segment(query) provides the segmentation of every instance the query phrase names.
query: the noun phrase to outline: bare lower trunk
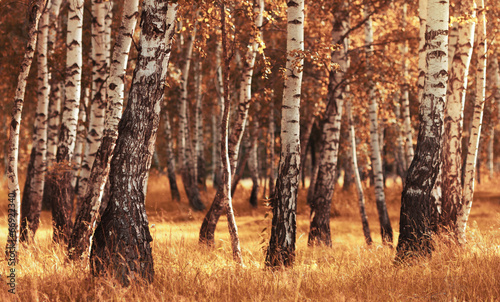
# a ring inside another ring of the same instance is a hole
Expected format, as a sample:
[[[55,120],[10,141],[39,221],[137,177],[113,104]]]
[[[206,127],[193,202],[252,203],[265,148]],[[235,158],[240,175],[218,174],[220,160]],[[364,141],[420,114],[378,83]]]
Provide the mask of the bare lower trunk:
[[[145,207],[145,193],[148,171],[151,165],[160,117],[161,105],[163,99],[168,63],[171,47],[177,4],[168,4],[162,1],[147,0],[143,2],[141,21],[140,53],[138,57],[126,108],[118,127],[119,132],[110,172],[110,197],[108,205],[95,232],[91,257],[91,270],[94,275],[109,274],[118,280],[122,285],[127,286],[134,280],[141,278],[149,283],[153,282],[154,270],[151,243],[153,239],[149,231],[149,224]]]
[[[180,195],[176,180],[176,176],[175,161],[172,144],[172,138],[171,127],[168,112],[165,112],[165,129],[166,141],[167,147],[166,145],[167,165],[167,172],[169,181],[172,200],[180,201]]]

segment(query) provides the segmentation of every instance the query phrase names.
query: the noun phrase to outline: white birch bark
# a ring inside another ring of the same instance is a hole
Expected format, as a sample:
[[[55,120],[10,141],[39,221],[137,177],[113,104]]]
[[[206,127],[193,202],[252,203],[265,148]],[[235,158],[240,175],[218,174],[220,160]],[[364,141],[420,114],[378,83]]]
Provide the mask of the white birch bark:
[[[412,160],[414,155],[413,142],[413,133],[412,129],[410,113],[409,96],[409,85],[408,81],[409,79],[407,59],[406,59],[408,51],[408,42],[405,40],[403,43],[402,52],[403,78],[402,101],[402,105],[404,124],[404,129],[406,161],[405,171],[410,164]],[[403,3],[403,19],[402,26],[404,32],[406,29],[406,23],[407,3]]]
[[[474,191],[474,181],[478,151],[482,122],[485,98],[487,56],[486,13],[484,5],[484,0],[477,0],[477,11],[478,18],[477,35],[478,47],[477,58],[478,62],[476,78],[476,98],[475,98],[471,129],[468,145],[467,154],[465,165],[463,197],[463,202],[462,206],[458,208],[457,221],[459,242],[462,244],[466,243],[465,231],[472,204]]]
[[[71,185],[74,190],[76,194],[79,194],[78,189],[81,178],[83,154],[86,145],[85,141],[87,136],[87,132],[85,128],[85,124],[87,119],[86,110],[89,102],[90,92],[89,88],[85,88],[83,99],[80,105],[78,123],[77,131],[77,135],[74,155],[72,161],[72,166],[73,172],[71,181]]]
[[[91,44],[92,78],[91,93],[91,105],[89,115],[89,127],[87,133],[80,178],[78,184],[77,193],[80,199],[85,193],[89,175],[98,149],[100,145],[103,134],[106,109],[106,91],[107,65],[108,58],[107,57],[108,44],[106,29],[106,17],[108,10],[108,3],[101,0],[92,0],[92,14],[91,35],[92,33]]]
[[[271,102],[269,117],[269,148],[270,152],[269,159],[269,191],[268,196],[273,196],[274,192],[275,182],[275,167],[274,163],[275,159],[275,132],[274,109],[274,102]],[[273,100],[272,97],[271,100]]]
[[[418,70],[418,81],[417,85],[418,91],[418,101],[422,102],[425,80],[425,76],[427,72],[426,67],[427,67],[426,60],[426,39],[425,35],[427,23],[427,14],[428,0],[419,0],[419,16],[420,24],[419,35]],[[407,164],[409,165],[412,163],[410,162]]]
[[[369,109],[370,131],[370,144],[372,151],[372,168],[374,175],[375,195],[381,230],[382,241],[387,244],[392,244],[393,238],[392,229],[388,215],[385,199],[383,168],[381,154],[381,149],[379,137],[378,110],[378,101],[375,92],[375,84],[372,79],[373,73],[370,60],[373,55],[373,36],[372,19],[370,17],[365,24],[365,48],[367,64],[367,76],[369,80],[368,89],[368,97],[370,100]]]
[[[31,68],[37,41],[37,33],[39,20],[46,4],[46,0],[37,0],[29,3],[28,10],[28,38],[24,56],[21,62],[17,85],[15,92],[10,127],[8,155],[7,177],[8,195],[8,232],[6,250],[6,255],[9,263],[18,263],[17,254],[19,248],[20,228],[20,212],[21,208],[20,191],[18,177],[18,161],[19,143],[20,125],[28,75]]]
[[[110,165],[118,134],[118,124],[122,115],[124,92],[124,82],[130,48],[132,43],[132,39],[139,13],[138,10],[139,0],[126,0],[123,4],[122,18],[115,44],[110,69],[110,77],[108,81],[108,108],[107,106],[104,134],[101,146],[96,156],[85,194],[82,200],[80,209],[77,214],[74,228],[68,248],[68,254],[71,259],[77,259],[81,257],[88,257],[89,250],[98,218],[99,210],[101,206],[102,198],[109,173]],[[173,5],[171,10],[176,11],[177,5]]]
[[[276,193],[272,201],[273,207],[273,215],[271,237],[265,260],[267,266],[293,266],[295,255],[296,219],[297,193],[300,179],[300,128],[299,124],[300,118],[300,107],[303,60],[301,55],[304,49],[304,0],[290,0],[287,4],[287,57],[282,107],[281,132],[281,149],[278,180],[276,186]]]
[[[195,178],[196,182],[202,183],[205,179],[204,170],[204,156],[203,151],[204,147],[203,140],[203,131],[202,100],[203,98],[202,81],[203,83],[201,58],[198,58],[198,60],[195,64],[195,84],[196,88],[195,98],[196,102],[195,111],[195,133],[194,137],[195,139],[194,150]]]
[[[474,40],[475,18],[475,6],[473,1],[466,1],[461,4],[460,14],[465,20],[457,25],[456,39],[454,47],[452,61],[448,63],[450,67],[450,75],[448,84],[447,99],[447,103],[444,114],[443,153],[442,179],[443,183],[440,221],[439,226],[449,228],[454,233],[457,209],[462,203],[462,146],[463,118],[463,114],[468,78],[469,67],[472,54]]]
[[[221,57],[222,47],[220,43],[218,43],[216,49],[216,80],[217,102],[217,109],[215,110],[216,122],[217,127],[220,127],[221,123],[221,117],[224,110],[224,90],[222,80],[222,68]],[[220,151],[220,131],[215,131],[214,142],[215,155],[216,157],[215,161],[214,184],[215,189],[220,182],[221,172],[221,165],[220,158],[221,160]]]

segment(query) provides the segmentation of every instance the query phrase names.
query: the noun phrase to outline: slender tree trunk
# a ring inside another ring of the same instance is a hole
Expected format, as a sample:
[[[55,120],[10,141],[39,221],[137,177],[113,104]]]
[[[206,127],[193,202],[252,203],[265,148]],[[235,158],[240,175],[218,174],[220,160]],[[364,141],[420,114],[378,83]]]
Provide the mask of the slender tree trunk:
[[[135,279],[142,278],[151,284],[154,276],[153,257],[150,243],[153,239],[149,231],[149,224],[145,207],[145,186],[147,182],[148,171],[151,165],[160,117],[161,105],[164,96],[165,84],[177,9],[177,3],[154,0],[144,0],[141,18],[141,35],[139,43],[139,53],[126,108],[119,124],[119,134],[111,164],[110,181],[110,199],[107,207],[95,232],[91,257],[91,270],[94,275],[109,274],[118,280],[122,285],[127,286]]]
[[[301,177],[303,189],[305,186],[305,170],[307,154],[308,147],[311,134],[315,121],[315,113],[313,113],[313,116],[309,119],[307,123],[306,130],[302,133],[301,138],[301,147],[302,145],[301,152]]]
[[[404,167],[405,174],[407,168],[410,164],[412,160],[414,155],[413,144],[413,137],[411,119],[410,115],[409,94],[409,85],[408,81],[409,77],[408,72],[408,66],[406,57],[408,52],[408,41],[404,40],[401,54],[402,56],[403,76],[402,99],[402,104],[404,124],[404,132],[406,152],[406,157],[405,162],[407,166]],[[407,30],[406,29],[406,21],[407,3],[403,3],[403,12],[402,23],[403,31]]]
[[[339,63],[339,70],[330,70],[328,92],[326,102],[327,106],[321,134],[321,145],[317,176],[314,188],[314,194],[309,204],[311,208],[310,219],[310,228],[308,240],[308,245],[312,246],[317,245],[321,245],[332,246],[330,227],[330,217],[331,203],[335,187],[339,148],[341,121],[344,99],[344,91],[345,87],[340,86],[347,68],[347,53],[348,47],[347,40],[340,40],[348,32],[348,21],[349,15],[347,9],[347,3],[343,2],[340,9],[334,15],[334,21],[332,33],[333,41],[341,41],[342,47],[332,53],[332,63]]]
[[[205,191],[207,190],[205,181],[206,177],[204,152],[203,131],[202,101],[203,97],[202,80],[202,69],[201,58],[198,58],[195,67],[195,77],[196,93],[195,100],[196,98],[195,115],[195,150],[196,172],[196,180],[198,184],[202,185]]]
[[[371,18],[369,18],[365,24],[365,35],[367,68],[368,84],[368,96],[370,100],[369,110],[370,122],[370,143],[372,151],[372,170],[374,174],[375,195],[381,230],[382,243],[392,245],[393,239],[393,234],[391,225],[387,210],[384,189],[384,181],[383,168],[381,154],[381,147],[379,139],[378,110],[378,101],[375,95],[375,84],[372,78],[373,73],[370,61],[373,54],[373,31]]]
[[[233,177],[232,176],[231,195],[233,197],[240,181],[242,177],[249,158],[250,156],[250,151],[249,153],[247,149],[247,152],[243,153],[240,157],[238,164],[235,166],[237,167]],[[213,227],[215,228],[215,224]]]
[[[274,192],[275,180],[275,168],[274,164],[275,158],[275,132],[274,109],[274,103],[271,103],[270,111],[269,116],[269,148],[270,152],[269,161],[269,191],[268,196],[273,196]]]
[[[350,100],[348,99],[346,106],[349,128],[349,139],[351,147],[351,151],[352,155],[351,157],[352,161],[351,162],[354,173],[355,182],[358,195],[358,203],[360,210],[360,215],[362,223],[363,232],[367,245],[371,245],[373,241],[372,241],[365,205],[365,200],[362,183],[360,178],[358,165],[357,163],[356,140],[355,130],[352,115],[352,105]]]
[[[84,147],[86,146],[85,141],[87,134],[85,127],[86,120],[87,116],[86,113],[86,109],[88,105],[90,92],[88,88],[86,88],[82,102],[80,102],[79,116],[78,119],[77,134],[75,146],[75,150],[72,162],[72,169],[71,186],[73,190],[72,192],[78,194],[78,184],[80,179],[81,173],[83,153]]]
[[[441,147],[444,119],[444,110],[446,103],[446,92],[448,77],[448,36],[449,2],[440,0],[428,0],[427,21],[425,37],[426,52],[425,85],[420,104],[420,125],[415,156],[408,170],[405,185],[402,194],[400,222],[400,234],[397,247],[397,259],[402,260],[417,255],[429,255],[432,249],[430,221],[434,199],[432,195],[434,186],[439,173],[441,158]]]
[[[124,93],[124,82],[129,51],[132,43],[132,37],[137,21],[139,0],[127,0],[123,4],[122,20],[114,48],[112,62],[110,69],[110,77],[108,81],[108,107],[106,115],[108,117],[105,124],[104,135],[101,145],[96,155],[85,194],[82,200],[81,205],[76,217],[74,229],[68,247],[69,258],[75,260],[80,258],[87,259],[93,234],[96,227],[96,223],[100,218],[100,213],[101,203],[107,202],[105,188],[110,170],[110,165],[118,135],[118,124],[121,119],[122,113]]]
[[[402,131],[400,127],[401,113],[401,107],[399,104],[399,100],[397,94],[396,97],[394,109],[396,120],[395,126],[397,135],[397,139],[396,144],[397,148],[395,154],[397,165],[397,172],[400,177],[404,181],[406,173],[407,165],[405,147]]]
[[[263,20],[264,0],[254,0],[254,13],[256,14],[254,23],[255,27],[252,33],[250,46],[247,51],[243,66],[243,76],[241,82],[239,98],[239,102],[236,114],[236,120],[232,127],[232,131],[229,138],[228,147],[229,160],[231,175],[235,173],[238,160],[239,151],[246,124],[248,117],[248,112],[251,100],[251,85],[255,60],[259,47],[258,39],[260,39],[261,34],[260,32]],[[200,243],[204,243],[209,246],[213,246],[213,241],[215,228],[221,213],[222,206],[219,204],[225,204],[221,197],[224,196],[220,191],[215,196],[211,206],[205,217],[200,230]],[[226,110],[228,93],[226,92],[227,87],[224,87],[224,102],[225,100],[224,110]],[[223,190],[223,186],[219,186],[218,191]]]
[[[221,119],[222,113],[224,109],[224,95],[222,79],[222,67],[221,58],[222,46],[218,42],[216,50],[216,64],[217,68],[216,71],[216,79],[217,101],[218,105],[215,111],[215,116],[217,127],[220,127],[221,123]],[[220,150],[220,131],[215,131],[214,141],[215,157],[215,168],[213,186],[214,188],[218,188],[218,187],[221,182],[221,166],[220,157],[221,159]]]
[[[95,157],[103,136],[104,124],[107,103],[106,100],[106,80],[108,75],[107,64],[108,63],[107,52],[108,44],[106,30],[106,17],[108,10],[108,3],[101,0],[92,0],[92,12],[93,16],[91,25],[92,35],[91,43],[92,45],[91,59],[92,63],[92,89],[88,131],[87,133],[80,179],[77,191],[79,199],[83,197],[86,191],[89,176]]]
[[[486,18],[485,13],[484,0],[477,0],[478,22],[477,32],[478,50],[478,62],[476,80],[476,95],[470,135],[469,139],[465,166],[463,196],[463,203],[458,209],[457,217],[458,237],[460,244],[466,244],[465,231],[472,204],[474,191],[474,178],[478,153],[485,98],[487,54],[486,29]]]
[[[172,138],[171,127],[168,112],[165,112],[165,128],[166,142],[167,168],[167,172],[169,181],[172,200],[176,200],[176,201],[180,202],[180,193],[177,185],[174,153],[172,145]]]
[[[287,4],[287,57],[282,107],[281,138],[281,149],[279,169],[275,192],[271,201],[273,212],[271,235],[265,261],[266,266],[274,267],[283,266],[293,266],[295,257],[297,190],[299,185],[300,163],[300,129],[299,125],[300,117],[300,101],[302,77],[302,67],[303,61],[300,55],[304,48],[304,0],[290,0]]]
[[[82,36],[83,14],[83,0],[70,0],[68,8],[68,26],[66,42],[68,46],[66,60],[66,70],[65,99],[62,114],[62,119],[56,158],[58,166],[53,169],[48,180],[48,193],[52,198],[52,211],[54,234],[53,241],[67,243],[71,234],[72,224],[71,218],[73,207],[71,180],[71,163],[73,158],[76,140],[79,107],[80,101],[82,66]]]
[[[9,263],[18,263],[17,254],[19,248],[20,228],[20,218],[21,208],[20,191],[18,177],[18,158],[20,125],[28,74],[31,68],[37,41],[37,34],[39,19],[45,7],[46,0],[38,0],[29,2],[28,11],[28,38],[26,48],[22,62],[21,62],[17,85],[14,98],[12,113],[12,119],[10,126],[7,175],[8,195],[8,234],[6,248],[6,255]]]
[[[49,99],[50,90],[47,60],[47,47],[49,19],[49,11],[46,6],[39,20],[39,24],[37,48],[37,104],[35,124],[33,136],[34,137],[31,157],[23,193],[21,212],[21,227],[20,231],[21,241],[26,241],[33,238],[38,228],[39,223],[45,178],[46,166],[47,136],[47,123]]]
[[[457,209],[462,205],[462,184],[461,180],[462,170],[462,147],[463,113],[467,86],[468,72],[473,49],[475,21],[459,22],[455,40],[454,53],[451,64],[451,71],[447,94],[447,103],[444,114],[443,152],[442,156],[443,160],[443,178],[441,211],[439,227],[447,229],[454,233],[456,229],[457,213]],[[460,3],[460,17],[466,18],[469,16],[475,19],[475,6],[472,0]]]
[[[258,120],[254,120],[254,126],[256,130],[251,136],[248,140],[248,144],[247,149],[249,153],[248,167],[252,181],[252,189],[249,202],[255,209],[258,205],[258,201],[257,201],[259,189],[259,179],[258,156],[258,140],[259,124]]]

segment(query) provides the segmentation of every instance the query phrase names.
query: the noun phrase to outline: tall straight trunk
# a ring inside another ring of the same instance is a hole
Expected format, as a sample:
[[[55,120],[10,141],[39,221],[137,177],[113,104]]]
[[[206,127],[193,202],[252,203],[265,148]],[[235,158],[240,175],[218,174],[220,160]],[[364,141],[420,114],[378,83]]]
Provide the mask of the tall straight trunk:
[[[85,259],[88,255],[90,246],[96,225],[99,218],[101,203],[105,197],[105,188],[110,170],[110,165],[118,135],[118,124],[121,119],[122,113],[124,93],[124,82],[125,78],[129,52],[131,46],[133,33],[137,22],[139,0],[128,0],[123,3],[122,19],[113,53],[112,62],[110,68],[110,77],[108,80],[108,106],[106,114],[107,118],[105,124],[104,134],[101,145],[96,155],[85,194],[81,201],[80,208],[76,215],[75,224],[68,247],[69,258],[75,260],[81,257]]]
[[[371,18],[369,18],[365,24],[365,48],[367,64],[368,90],[368,97],[370,100],[369,108],[370,130],[370,144],[372,151],[372,170],[374,174],[375,195],[381,230],[382,243],[391,245],[393,241],[393,234],[391,225],[386,206],[384,187],[384,179],[381,152],[381,147],[379,139],[378,108],[378,101],[375,92],[375,84],[372,78],[373,74],[372,68],[370,60],[373,55],[373,31]]]
[[[348,21],[349,15],[347,9],[347,3],[343,2],[340,9],[334,15],[334,22],[332,32],[333,41],[341,41],[342,47],[332,53],[332,63],[339,63],[339,70],[330,70],[328,92],[326,102],[327,106],[322,127],[320,157],[318,163],[318,170],[312,198],[309,204],[311,209],[310,218],[310,227],[308,241],[308,246],[321,245],[332,246],[330,227],[330,219],[331,203],[337,178],[336,179],[339,148],[341,121],[344,99],[344,88],[340,85],[344,79],[344,75],[347,70],[347,57],[348,45],[346,39],[341,40],[348,30]]]
[[[63,107],[61,127],[59,135],[59,142],[56,157],[58,167],[51,171],[48,183],[48,193],[52,198],[52,211],[54,235],[53,238],[55,242],[67,242],[71,233],[72,225],[71,219],[73,206],[71,180],[72,173],[70,164],[72,160],[75,147],[80,99],[81,87],[82,63],[82,36],[83,14],[83,0],[70,0],[68,8],[68,26],[66,44],[67,42],[66,69],[65,98]]]
[[[471,129],[468,145],[465,166],[463,194],[463,203],[458,209],[457,218],[458,238],[461,245],[466,243],[465,231],[472,204],[474,191],[474,179],[478,154],[481,129],[484,107],[485,97],[487,56],[486,27],[486,18],[485,13],[484,0],[477,0],[478,22],[477,30],[478,52],[478,64],[476,78],[476,98],[475,98]]]
[[[258,153],[258,142],[259,124],[258,120],[254,120],[254,130],[247,141],[248,142],[247,149],[249,153],[248,167],[252,181],[252,188],[250,197],[249,202],[254,207],[258,207],[257,197],[258,199],[259,185],[260,187],[259,180]]]
[[[172,134],[170,122],[168,112],[165,112],[165,126],[166,144],[167,168],[167,172],[169,181],[172,200],[180,201],[180,193],[177,185],[176,178],[175,160],[173,148],[172,143]]]
[[[261,35],[261,29],[263,18],[264,0],[254,0],[254,13],[256,14],[254,22],[255,27],[251,36],[251,43],[248,48],[243,64],[243,74],[240,87],[239,102],[236,113],[236,120],[232,126],[232,131],[228,143],[228,152],[231,175],[235,173],[238,160],[239,151],[241,143],[248,117],[248,112],[251,100],[251,86],[254,66],[259,47],[258,41]],[[219,186],[218,191],[215,196],[211,206],[205,217],[200,230],[200,243],[204,243],[209,246],[213,246],[214,234],[217,223],[222,211],[224,203],[222,191],[224,186]],[[228,94],[226,90],[228,88],[224,85],[224,102],[225,100],[224,110],[226,110]]]
[[[33,136],[34,138],[30,163],[33,169],[29,169],[24,188],[21,209],[21,227],[20,231],[21,241],[26,241],[33,238],[38,228],[39,223],[45,178],[46,166],[47,136],[47,123],[49,99],[50,90],[49,81],[49,75],[47,61],[48,52],[47,52],[49,17],[49,9],[45,8],[39,20],[39,24],[37,48],[37,103],[35,124]],[[31,157],[33,161],[31,164]]]
[[[301,172],[302,186],[305,187],[305,169],[307,154],[308,147],[311,134],[315,121],[315,113],[313,113],[313,116],[309,119],[307,123],[306,130],[302,133],[301,138],[301,145],[303,146],[301,150]]]
[[[302,78],[302,70],[303,60],[300,55],[304,48],[304,0],[290,0],[287,4],[287,57],[282,107],[281,132],[281,149],[279,169],[275,192],[271,201],[273,212],[271,235],[265,261],[266,266],[274,267],[281,266],[293,266],[295,257],[297,190],[299,185],[300,163],[300,128],[299,124],[300,118],[300,101]]]
[[[202,69],[201,58],[199,58],[195,65],[195,79],[196,93],[195,98],[196,102],[195,111],[195,151],[196,175],[196,179],[197,183],[202,185],[206,192],[206,185],[205,181],[206,175],[205,166],[203,134],[203,127],[202,102],[203,96],[202,81],[203,83],[202,74]]]
[[[269,120],[269,148],[270,152],[269,159],[269,191],[268,196],[273,196],[274,192],[275,180],[275,168],[274,164],[275,158],[275,132],[274,109],[274,102],[272,102],[270,107]]]
[[[199,191],[196,180],[196,168],[192,149],[191,148],[191,141],[189,137],[188,103],[188,89],[187,87],[190,67],[196,31],[197,22],[196,21],[191,34],[188,39],[184,61],[184,65],[182,69],[181,80],[181,102],[179,118],[179,127],[181,143],[180,144],[182,168],[181,174],[183,183],[187,197],[192,208],[197,211],[205,210],[205,206],[200,199]],[[198,14],[196,10],[195,19],[197,20]]]
[[[414,155],[413,144],[413,137],[411,121],[409,99],[408,66],[406,57],[408,52],[408,43],[405,39],[403,45],[401,53],[402,57],[403,75],[402,98],[402,106],[404,123],[404,132],[406,152],[406,157],[405,162],[407,166],[404,167],[405,173],[407,168],[410,164],[412,160]],[[404,32],[406,29],[406,21],[407,3],[403,3],[403,8],[402,27]]]
[[[407,160],[406,156],[405,147],[402,130],[400,127],[401,115],[401,107],[399,103],[398,95],[396,95],[395,105],[394,109],[396,120],[395,126],[397,138],[396,143],[397,148],[395,152],[395,156],[397,165],[397,172],[404,182],[404,179],[406,174],[407,164]]]
[[[87,117],[86,113],[86,109],[88,105],[90,92],[88,88],[86,88],[84,94],[83,99],[80,103],[79,115],[78,119],[77,134],[75,146],[75,150],[72,162],[72,171],[71,186],[73,190],[73,193],[78,193],[78,184],[80,179],[81,173],[83,153],[84,147],[86,146],[85,141],[87,134],[85,127]]]
[[[222,80],[222,68],[221,57],[222,47],[220,43],[218,43],[216,49],[216,79],[217,101],[217,107],[215,111],[215,116],[217,128],[221,126],[221,119],[222,113],[224,109],[224,90]],[[213,180],[213,184],[214,188],[218,187],[221,181],[220,179],[221,175],[220,148],[220,131],[215,131],[214,136],[215,164],[214,166],[215,168]]]
[[[487,167],[490,180],[493,179],[494,171],[494,140],[495,130],[493,125],[490,125],[489,133],[489,137],[487,151]]]
[[[23,59],[20,66],[20,71],[13,101],[12,118],[10,125],[10,129],[8,149],[7,183],[9,192],[8,195],[8,223],[9,227],[6,248],[6,254],[9,264],[14,264],[18,263],[17,254],[19,248],[21,203],[18,176],[18,162],[19,140],[21,118],[26,88],[27,80],[33,59],[37,42],[37,34],[39,19],[45,7],[46,0],[37,0],[29,3],[28,10],[28,38],[26,48]]]
[[[58,141],[58,137],[60,122],[61,102],[62,98],[61,91],[63,88],[61,83],[51,85],[50,94],[50,98],[48,116],[48,123],[47,136],[48,140],[47,145],[47,167],[51,167],[56,161],[56,157]]]
[[[372,240],[365,205],[365,200],[362,183],[360,178],[358,164],[357,165],[356,138],[354,124],[352,116],[352,105],[350,100],[348,99],[346,106],[349,128],[349,139],[351,147],[351,162],[355,180],[356,188],[358,195],[358,203],[360,210],[360,215],[362,224],[363,232],[367,245],[371,245],[373,241]]]
[[[217,139],[218,127],[216,114],[212,113],[211,121],[212,139],[212,146],[211,173],[212,185],[215,189],[216,187],[217,163],[217,151],[218,141]],[[216,106],[214,106],[213,112],[217,112]]]
[[[494,111],[494,105],[500,106],[500,72],[498,64],[497,54],[493,53],[488,63],[487,84],[491,87],[493,99],[492,106],[489,110],[492,114]],[[494,146],[495,126],[493,123],[490,127],[490,137],[488,147],[488,168],[490,175],[490,179],[492,179],[495,171],[494,160]],[[499,116],[500,115],[500,111],[498,111]]]
[[[92,0],[92,14],[93,16],[91,26],[92,35],[91,44],[92,79],[91,94],[91,104],[89,116],[89,124],[81,169],[80,182],[79,180],[77,191],[79,199],[83,197],[86,191],[91,169],[98,149],[101,143],[104,127],[106,108],[107,104],[106,99],[106,81],[108,73],[107,66],[107,46],[108,44],[106,32],[106,17],[108,9],[108,3],[101,0]]]
[[[122,285],[127,286],[134,280],[141,278],[149,283],[153,282],[154,270],[152,252],[150,243],[153,239],[149,230],[149,223],[146,213],[145,205],[148,171],[151,165],[160,117],[161,107],[164,95],[166,78],[177,9],[177,4],[158,0],[145,0],[142,7],[141,20],[141,34],[139,42],[139,53],[126,108],[119,124],[119,134],[111,164],[110,177],[110,195],[107,207],[96,229],[91,254],[91,270],[94,275],[109,274],[118,280]]]
[[[397,259],[401,260],[418,255],[429,255],[432,249],[431,236],[431,227],[430,222],[434,197],[432,196],[433,190],[439,171],[441,159],[441,147],[444,119],[444,110],[446,103],[446,91],[448,79],[448,36],[449,2],[441,0],[428,0],[427,21],[425,36],[426,52],[425,85],[420,104],[420,124],[416,150],[414,158],[408,170],[405,186],[402,192],[400,222],[400,234],[397,247]]]
[[[449,71],[451,74],[451,70],[453,65],[453,59],[457,50],[457,45],[459,38],[460,33],[459,32],[459,27],[463,27],[462,22],[452,22],[450,25],[449,35],[448,52],[448,59]],[[457,3],[457,4],[455,9],[458,10],[459,16],[460,17],[466,18],[469,16],[465,16],[461,13],[464,11],[464,6],[469,6],[471,1],[467,1],[466,0],[465,5],[461,3]]]
[[[458,25],[457,38],[455,39],[454,54],[451,64],[449,81],[447,95],[447,103],[444,114],[443,153],[442,155],[443,163],[442,171],[443,175],[441,211],[439,226],[448,230],[454,233],[456,229],[457,209],[462,205],[462,148],[463,114],[467,86],[468,72],[473,50],[475,21],[461,22]],[[469,16],[475,19],[475,3],[471,0],[460,3],[460,16],[466,18]]]
[[[427,18],[428,0],[419,0],[419,21],[420,25],[419,32],[419,37],[418,60],[418,78],[417,85],[418,97],[418,101],[421,102],[423,98],[424,89],[425,81],[425,77],[427,72],[426,53],[427,53],[426,46],[426,38],[425,36],[427,24]],[[411,165],[410,161],[407,165]]]

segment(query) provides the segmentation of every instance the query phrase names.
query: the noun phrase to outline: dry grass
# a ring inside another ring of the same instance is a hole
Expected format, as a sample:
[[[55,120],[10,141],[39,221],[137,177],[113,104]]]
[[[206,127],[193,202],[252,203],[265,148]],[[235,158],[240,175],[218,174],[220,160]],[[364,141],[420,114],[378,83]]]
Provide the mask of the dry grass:
[[[305,191],[300,191],[296,266],[294,268],[280,271],[266,270],[263,265],[264,256],[263,251],[268,240],[269,217],[265,218],[266,209],[262,206],[256,210],[248,205],[249,189],[241,186],[236,194],[235,205],[245,267],[236,266],[232,260],[226,221],[222,218],[217,229],[215,250],[198,247],[198,233],[203,213],[192,213],[184,199],[179,203],[171,202],[166,177],[154,176],[150,179],[147,207],[154,239],[155,282],[147,286],[137,283],[128,288],[123,288],[111,280],[91,278],[88,267],[66,262],[63,248],[51,243],[50,213],[43,213],[41,230],[36,234],[37,245],[21,248],[18,270],[17,298],[22,301],[277,301],[358,301],[363,300],[386,301],[469,301],[473,300],[496,301],[500,299],[500,194],[498,183],[487,183],[478,186],[468,234],[469,244],[463,248],[439,242],[432,259],[422,259],[417,265],[396,267],[393,263],[394,250],[379,245],[380,237],[376,211],[373,198],[366,201],[375,246],[368,248],[364,244],[355,193],[336,190],[331,227],[334,244],[333,248],[307,248],[308,209],[305,203]],[[387,188],[388,206],[394,229],[398,231],[400,187]],[[14,297],[7,294],[6,281],[0,283],[0,301],[14,301]],[[0,228],[6,230],[5,205],[1,205]],[[202,195],[207,204],[215,191],[210,189]],[[1,258],[2,273],[7,271],[7,262]],[[6,240],[6,231],[1,231],[0,244]]]

